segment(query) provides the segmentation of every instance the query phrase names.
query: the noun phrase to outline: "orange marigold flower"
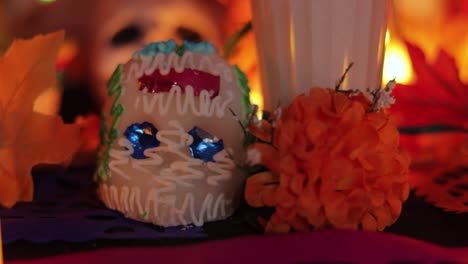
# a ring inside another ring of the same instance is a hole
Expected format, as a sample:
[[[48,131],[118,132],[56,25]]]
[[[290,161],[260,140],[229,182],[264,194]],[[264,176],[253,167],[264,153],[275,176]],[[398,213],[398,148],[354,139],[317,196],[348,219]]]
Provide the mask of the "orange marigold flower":
[[[261,163],[271,171],[250,176],[247,181],[245,195],[247,202],[254,207],[273,207],[277,210],[265,224],[266,232],[288,232],[292,229],[306,232],[312,226],[318,229],[327,228],[341,228],[373,230],[381,230],[394,223],[401,213],[402,203],[407,199],[409,192],[408,178],[409,156],[399,147],[399,135],[393,120],[381,110],[377,112],[371,112],[371,102],[362,95],[354,96],[330,89],[312,88],[309,95],[297,96],[288,107],[282,110],[281,116],[276,122],[271,143],[256,143],[250,147],[249,154],[253,163]],[[270,133],[262,130],[262,137]],[[250,131],[260,132],[258,128]]]

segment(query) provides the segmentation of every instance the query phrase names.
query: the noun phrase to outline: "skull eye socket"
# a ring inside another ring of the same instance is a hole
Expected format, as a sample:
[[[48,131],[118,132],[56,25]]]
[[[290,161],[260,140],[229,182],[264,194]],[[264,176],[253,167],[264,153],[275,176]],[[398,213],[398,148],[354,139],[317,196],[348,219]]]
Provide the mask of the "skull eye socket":
[[[181,39],[195,43],[202,42],[203,40],[202,36],[197,32],[194,30],[184,27],[178,27],[176,31],[177,36]]]
[[[111,45],[115,47],[119,47],[136,43],[142,40],[144,34],[143,30],[139,25],[131,24],[130,24],[121,29],[112,36],[111,41]]]

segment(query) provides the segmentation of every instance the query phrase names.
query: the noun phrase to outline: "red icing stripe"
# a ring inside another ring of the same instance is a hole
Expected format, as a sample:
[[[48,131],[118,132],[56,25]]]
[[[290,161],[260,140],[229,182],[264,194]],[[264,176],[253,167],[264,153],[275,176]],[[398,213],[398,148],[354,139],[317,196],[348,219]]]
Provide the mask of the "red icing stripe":
[[[142,90],[146,87],[149,93],[169,92],[173,85],[177,85],[181,87],[183,93],[185,93],[185,88],[189,85],[193,87],[194,93],[195,96],[199,96],[202,90],[209,91],[211,99],[218,96],[220,87],[220,79],[219,77],[206,72],[190,69],[186,69],[180,73],[177,72],[172,68],[167,75],[162,75],[159,70],[155,70],[151,75],[145,75],[139,78],[138,80],[140,84],[140,90]]]

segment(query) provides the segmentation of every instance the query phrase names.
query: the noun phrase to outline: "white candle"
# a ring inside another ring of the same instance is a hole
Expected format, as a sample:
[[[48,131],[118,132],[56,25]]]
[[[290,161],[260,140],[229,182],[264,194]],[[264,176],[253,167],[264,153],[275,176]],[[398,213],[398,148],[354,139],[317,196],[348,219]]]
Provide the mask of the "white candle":
[[[381,82],[384,52],[384,42],[388,12],[391,3],[387,0],[251,0],[253,16],[253,27],[256,35],[259,64],[265,108],[271,110],[279,103],[283,105],[289,103],[296,96],[307,91],[313,86],[328,87],[334,87],[348,65],[353,62],[353,67],[344,83],[342,88],[362,89],[379,87]]]

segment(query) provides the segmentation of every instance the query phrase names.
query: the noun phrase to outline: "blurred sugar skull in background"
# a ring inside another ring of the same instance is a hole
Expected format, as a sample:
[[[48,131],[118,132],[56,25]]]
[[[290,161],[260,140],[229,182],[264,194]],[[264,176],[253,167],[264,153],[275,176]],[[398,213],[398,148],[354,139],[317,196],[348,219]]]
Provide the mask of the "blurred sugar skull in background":
[[[104,96],[105,84],[117,64],[126,62],[134,51],[142,47],[143,43],[172,39],[179,43],[185,40],[196,42],[207,40],[213,43],[216,47],[220,48],[224,38],[222,24],[224,8],[214,0],[106,0],[97,1],[94,18],[95,32],[94,38],[90,40],[92,51],[91,57],[94,61],[91,65],[95,87],[99,87],[97,95],[101,103]]]
[[[162,40],[173,39],[179,43],[183,40],[189,40],[195,42],[206,40],[212,42],[219,50],[225,40],[227,35],[224,29],[226,15],[226,6],[216,0],[64,0],[46,1],[40,0],[1,0],[0,5],[6,15],[1,23],[5,24],[10,36],[27,38],[37,34],[49,32],[60,29],[66,29],[67,37],[74,42],[79,49],[76,56],[67,69],[67,79],[85,81],[90,84],[90,91],[98,106],[102,104],[106,83],[112,72],[119,63],[124,63],[134,51],[142,47],[144,43]]]

